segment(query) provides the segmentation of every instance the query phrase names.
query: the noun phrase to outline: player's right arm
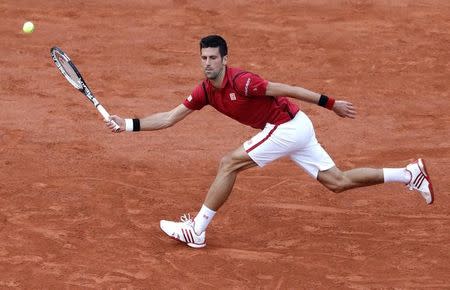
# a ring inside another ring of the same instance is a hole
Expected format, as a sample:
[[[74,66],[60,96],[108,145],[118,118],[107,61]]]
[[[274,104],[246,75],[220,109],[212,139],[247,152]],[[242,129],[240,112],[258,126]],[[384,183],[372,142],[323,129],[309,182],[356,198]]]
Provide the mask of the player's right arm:
[[[140,131],[150,131],[164,129],[172,126],[182,120],[188,115],[194,111],[188,108],[183,104],[179,105],[170,111],[157,113],[139,119],[140,127]],[[116,115],[111,115],[110,119],[115,121],[120,127],[117,131],[114,130],[114,126],[109,120],[105,120],[107,127],[114,132],[122,132],[126,130],[126,123],[125,119],[120,117]]]

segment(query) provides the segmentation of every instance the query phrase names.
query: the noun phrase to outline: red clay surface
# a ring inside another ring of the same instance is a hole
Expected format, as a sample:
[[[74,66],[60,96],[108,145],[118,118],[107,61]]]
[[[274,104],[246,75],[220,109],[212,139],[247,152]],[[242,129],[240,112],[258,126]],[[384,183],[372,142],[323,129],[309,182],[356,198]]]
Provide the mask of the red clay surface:
[[[348,1],[166,1],[5,1],[0,2],[0,141],[1,182],[0,207],[0,288],[55,289],[147,288],[188,289],[218,288],[321,289],[351,288],[450,289],[450,178],[450,115],[449,88],[450,2],[446,0]],[[115,135],[109,132],[92,106],[64,80],[50,59],[49,50],[55,44],[68,52],[97,96],[111,113],[132,117],[170,109],[181,103],[203,76],[199,65],[198,39],[210,33],[222,34],[230,42],[230,64],[253,71],[270,80],[291,83],[352,101],[360,112],[356,120],[343,120],[328,111],[309,104],[300,105],[315,123],[318,138],[343,170],[357,166],[390,167],[402,166],[420,156],[426,159],[436,193],[435,204],[427,207],[419,195],[397,184],[383,185],[337,194],[328,191],[287,160],[278,161],[263,169],[256,168],[240,174],[230,199],[217,215],[208,231],[206,249],[194,250],[168,238],[159,230],[159,219],[176,219],[184,212],[194,213],[199,209],[222,155],[257,133],[208,108],[194,114],[173,128],[157,132]],[[36,31],[29,36],[21,33],[21,25],[27,20],[35,21]]]

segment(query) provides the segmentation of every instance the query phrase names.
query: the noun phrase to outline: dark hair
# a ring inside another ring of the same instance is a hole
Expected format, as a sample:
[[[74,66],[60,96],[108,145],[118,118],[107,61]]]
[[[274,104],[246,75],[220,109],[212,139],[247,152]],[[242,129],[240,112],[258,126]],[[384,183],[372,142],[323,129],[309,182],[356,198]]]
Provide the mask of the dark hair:
[[[219,48],[219,52],[222,58],[228,54],[227,44],[225,40],[225,39],[218,35],[210,35],[205,37],[200,40],[200,50],[203,48],[213,47],[213,48],[217,47]]]

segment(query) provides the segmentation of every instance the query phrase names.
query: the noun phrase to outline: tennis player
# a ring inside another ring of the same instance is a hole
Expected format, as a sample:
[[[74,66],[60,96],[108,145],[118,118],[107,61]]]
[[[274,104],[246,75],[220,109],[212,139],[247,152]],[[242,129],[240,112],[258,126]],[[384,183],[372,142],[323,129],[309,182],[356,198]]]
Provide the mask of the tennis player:
[[[194,248],[202,248],[207,244],[205,231],[218,210],[229,197],[239,172],[256,166],[262,167],[283,156],[288,156],[297,165],[330,190],[334,192],[341,192],[354,188],[390,182],[395,182],[406,185],[409,189],[418,191],[427,204],[433,203],[433,192],[430,177],[426,169],[424,160],[420,159],[401,168],[358,168],[345,171],[341,171],[317,140],[312,122],[289,98],[319,105],[343,118],[356,118],[356,109],[350,102],[339,100],[295,86],[268,81],[253,73],[227,66],[228,53],[226,41],[219,35],[210,35],[201,39],[200,44],[201,63],[206,79],[194,88],[192,94],[185,99],[183,103],[168,112],[156,113],[140,119],[124,119],[115,115],[111,117],[121,128],[117,132],[130,131],[152,131],[170,127],[182,120],[194,111],[199,110],[208,105],[243,124],[260,130],[256,135],[222,158],[215,180],[210,187],[202,206],[194,219],[184,214],[179,222],[162,220],[159,225],[166,234]],[[110,130],[116,132],[110,121],[105,120]]]

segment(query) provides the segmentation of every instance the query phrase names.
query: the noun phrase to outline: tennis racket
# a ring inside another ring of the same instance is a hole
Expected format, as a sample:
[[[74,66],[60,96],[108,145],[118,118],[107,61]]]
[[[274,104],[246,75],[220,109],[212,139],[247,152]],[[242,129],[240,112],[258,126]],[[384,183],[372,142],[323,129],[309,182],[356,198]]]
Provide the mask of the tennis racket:
[[[114,124],[114,129],[117,131],[120,127],[114,120],[110,120],[110,115],[102,105],[96,98],[88,87],[81,74],[71,60],[67,54],[57,47],[54,47],[50,50],[52,58],[55,63],[57,67],[70,84],[74,86],[78,90],[85,95],[88,99],[95,107],[103,117],[104,119],[109,120]]]

